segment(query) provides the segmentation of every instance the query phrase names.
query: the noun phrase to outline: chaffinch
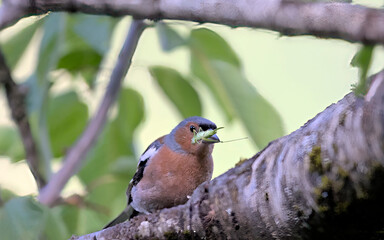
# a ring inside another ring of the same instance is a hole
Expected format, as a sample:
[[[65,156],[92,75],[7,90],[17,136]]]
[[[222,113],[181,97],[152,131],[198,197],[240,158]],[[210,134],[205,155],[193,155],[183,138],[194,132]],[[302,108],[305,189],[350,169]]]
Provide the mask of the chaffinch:
[[[167,135],[161,137],[154,141],[144,152],[141,156],[136,173],[131,180],[126,193],[128,200],[128,205],[124,211],[115,219],[108,224],[105,228],[115,225],[142,213],[148,214],[160,209],[168,208],[185,203],[196,188],[202,183],[211,179],[213,170],[213,163],[212,154],[214,143],[220,142],[219,137],[215,134],[204,140],[192,143],[193,134],[201,129],[205,131],[210,129],[213,130],[217,128],[214,123],[204,118],[195,116],[186,119],[181,122]]]

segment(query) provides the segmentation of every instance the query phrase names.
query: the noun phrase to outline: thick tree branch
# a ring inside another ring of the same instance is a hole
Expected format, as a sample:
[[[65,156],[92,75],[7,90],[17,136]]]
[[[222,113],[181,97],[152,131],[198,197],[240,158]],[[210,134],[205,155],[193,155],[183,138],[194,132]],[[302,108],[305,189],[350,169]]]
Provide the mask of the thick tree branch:
[[[382,205],[384,196],[384,71],[374,77],[371,89],[365,98],[358,98],[352,92],[336,104],[330,106],[295,132],[272,142],[262,151],[253,157],[208,183],[201,185],[186,204],[149,215],[140,215],[132,220],[92,234],[71,239],[121,239],[152,238],[163,239],[171,237],[179,239],[297,239],[369,239],[373,236],[382,239],[379,230],[384,227],[384,209]]]
[[[44,177],[40,174],[39,163],[39,158],[36,145],[32,134],[28,119],[26,106],[25,105],[26,93],[26,89],[23,90],[21,86],[15,83],[12,78],[10,71],[6,63],[2,52],[0,52],[0,85],[3,85],[5,89],[9,107],[11,111],[12,117],[15,122],[17,126],[24,146],[26,158],[27,163],[34,177],[36,182],[39,189],[45,185],[45,181]]]
[[[115,0],[75,0],[69,1],[47,0],[4,0],[0,10],[0,29],[10,25],[23,17],[38,14],[48,13],[50,11],[57,11],[80,12],[92,14],[105,14],[113,16],[130,15],[141,18],[186,20],[190,21],[218,23],[233,26],[242,26],[275,30],[287,35],[312,35],[327,38],[338,38],[353,42],[376,43],[384,43],[384,11],[345,3],[306,3],[298,1],[266,0],[256,0],[252,1],[242,0],[193,0],[189,1],[179,0],[139,0],[135,1]]]
[[[60,170],[52,177],[47,186],[42,189],[38,198],[40,202],[51,207],[58,198],[61,191],[71,176],[73,176],[78,170],[81,165],[81,163],[92,146],[94,142],[102,130],[107,118],[107,113],[117,97],[124,77],[130,66],[133,55],[140,37],[146,25],[143,20],[133,20],[124,44],[122,48],[116,65],[113,71],[105,94],[95,115],[88,125],[82,135],[69,151],[64,160],[64,164]]]

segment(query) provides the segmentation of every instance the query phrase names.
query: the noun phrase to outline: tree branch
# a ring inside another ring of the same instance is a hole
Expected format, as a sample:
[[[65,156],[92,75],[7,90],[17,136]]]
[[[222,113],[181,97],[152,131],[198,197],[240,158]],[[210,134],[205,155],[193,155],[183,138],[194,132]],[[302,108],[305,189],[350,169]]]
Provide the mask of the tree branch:
[[[275,30],[287,35],[312,35],[327,38],[337,38],[353,42],[376,43],[384,43],[384,11],[346,3],[308,3],[297,1],[267,0],[257,0],[253,1],[241,0],[195,0],[187,2],[183,0],[140,0],[134,1],[112,0],[75,0],[69,1],[47,0],[4,0],[0,10],[0,29],[7,27],[23,17],[38,14],[48,13],[50,11],[57,11],[80,12],[91,14],[104,14],[114,16],[130,15],[141,18],[185,20],[189,21],[219,23],[237,27],[242,26]]]
[[[128,70],[139,39],[146,25],[143,20],[136,20],[134,19],[120,53],[117,63],[112,73],[107,89],[97,112],[86,128],[82,135],[75,144],[69,151],[64,160],[64,164],[60,170],[52,177],[47,186],[42,189],[38,198],[40,202],[51,207],[58,198],[61,191],[71,176],[73,176],[78,170],[82,161],[92,146],[95,140],[102,130],[107,118],[108,111],[116,99],[120,89],[122,81]]]
[[[22,87],[14,82],[11,75],[10,71],[6,63],[3,55],[0,50],[0,84],[4,86],[9,106],[11,111],[12,117],[16,124],[18,128],[24,146],[27,164],[34,177],[36,182],[39,189],[43,187],[46,183],[44,177],[40,173],[39,164],[40,166],[39,158],[36,145],[31,130],[28,119],[27,112],[25,104],[26,94],[26,89],[22,89]]]
[[[384,227],[384,210],[382,206],[384,196],[384,71],[374,77],[372,86],[366,98],[358,98],[352,92],[337,103],[330,106],[298,130],[269,144],[263,151],[208,183],[202,184],[195,192],[186,204],[148,215],[140,215],[132,220],[101,231],[80,237],[72,237],[71,240],[100,239],[134,239],[138,238],[175,239],[189,239],[193,238],[216,239],[370,239]]]

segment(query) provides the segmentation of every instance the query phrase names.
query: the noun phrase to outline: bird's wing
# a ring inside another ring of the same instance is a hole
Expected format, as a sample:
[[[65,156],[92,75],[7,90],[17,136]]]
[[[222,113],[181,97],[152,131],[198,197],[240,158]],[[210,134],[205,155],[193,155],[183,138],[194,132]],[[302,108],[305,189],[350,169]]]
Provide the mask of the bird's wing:
[[[151,144],[148,147],[141,156],[138,165],[137,170],[129,184],[128,188],[126,192],[128,199],[128,203],[129,205],[132,201],[131,192],[133,186],[137,185],[142,178],[143,176],[144,170],[151,158],[156,154],[159,149],[164,143],[164,135],[156,140]]]
[[[126,193],[128,198],[128,205],[120,215],[110,222],[104,227],[104,229],[125,221],[132,218],[138,214],[140,212],[138,212],[129,204],[132,202],[131,191],[133,186],[137,185],[142,178],[143,176],[144,170],[146,166],[150,160],[156,153],[158,150],[163,144],[163,142],[164,136],[159,138],[152,143],[148,147],[141,156],[138,165],[137,170],[129,184],[128,188]]]

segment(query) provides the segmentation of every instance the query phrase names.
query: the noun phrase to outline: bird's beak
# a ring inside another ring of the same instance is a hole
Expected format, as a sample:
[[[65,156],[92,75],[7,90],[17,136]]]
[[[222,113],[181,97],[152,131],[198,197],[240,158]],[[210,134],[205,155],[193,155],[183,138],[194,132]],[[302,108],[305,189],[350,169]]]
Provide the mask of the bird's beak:
[[[203,140],[203,143],[216,143],[220,142],[220,141],[219,137],[215,134],[205,140]]]

